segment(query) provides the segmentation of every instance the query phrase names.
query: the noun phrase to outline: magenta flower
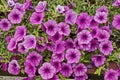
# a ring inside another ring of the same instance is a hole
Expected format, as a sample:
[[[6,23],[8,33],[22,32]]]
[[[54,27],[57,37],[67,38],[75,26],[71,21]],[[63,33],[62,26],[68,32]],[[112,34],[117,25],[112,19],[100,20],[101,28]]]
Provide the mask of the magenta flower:
[[[80,44],[80,49],[84,50],[85,51],[91,50],[90,49],[90,44],[89,43],[87,44]]]
[[[116,71],[112,69],[108,70],[105,72],[104,80],[118,80],[118,75],[117,71]]]
[[[54,42],[61,40],[62,40],[63,36],[58,32],[56,32],[55,35],[51,36],[48,37]]]
[[[116,29],[120,30],[120,14],[116,14],[118,15],[114,15],[114,20],[113,18],[112,24]]]
[[[25,14],[25,9],[23,4],[17,3],[16,3],[13,9],[15,9],[16,11],[16,9],[20,12],[22,13],[20,14]]]
[[[8,67],[8,64],[4,62],[2,62],[1,65],[1,70],[3,71],[7,71]]]
[[[13,0],[7,0],[8,7],[9,6],[11,7],[15,5],[15,1]]]
[[[101,66],[105,63],[106,59],[104,55],[94,55],[92,58],[92,60],[94,64],[96,67],[100,67]]]
[[[45,1],[41,2],[41,0],[35,8],[35,11],[38,12],[44,12],[46,8],[47,2]]]
[[[75,76],[75,80],[87,80],[88,78],[87,74],[83,74],[79,76]]]
[[[8,15],[8,18],[12,24],[16,24],[21,23],[23,15],[22,16],[21,12],[16,9],[12,10]]]
[[[47,63],[43,63],[43,65],[38,69],[38,73],[41,75],[42,79],[49,79],[53,77],[55,73],[56,72],[54,67],[49,63],[45,62]]]
[[[87,44],[92,40],[92,36],[88,30],[83,30],[77,34],[77,36],[79,44]]]
[[[58,30],[61,35],[68,36],[70,33],[71,32],[70,27],[69,25],[63,22],[60,22],[58,25]]]
[[[98,49],[99,45],[99,43],[97,39],[93,39],[90,43],[90,46],[89,51],[94,51]]]
[[[66,77],[70,77],[72,73],[72,69],[71,65],[67,63],[63,63],[61,67],[60,73],[64,76]]]
[[[75,65],[74,72],[75,76],[80,76],[86,73],[87,71],[87,67],[83,64],[82,63],[78,64],[76,67]]]
[[[112,34],[112,29],[111,31],[110,26],[103,26],[102,25],[101,30],[105,30],[110,34]]]
[[[37,47],[36,46],[36,37],[33,35],[28,35],[24,37],[24,43],[23,41],[25,48],[29,49]]]
[[[110,34],[105,30],[99,30],[97,34],[97,37],[98,41],[101,41],[99,42],[109,40]]]
[[[57,4],[56,10],[60,13],[64,13],[65,9],[64,10],[64,6],[58,5]]]
[[[65,47],[66,49],[70,48],[74,48],[74,43],[72,39],[70,38],[68,38],[65,42]]]
[[[90,24],[90,15],[89,17],[88,13],[82,13],[84,12],[80,13],[80,14],[77,19],[76,22],[76,23],[78,26],[79,27],[82,29],[88,28]]]
[[[51,61],[51,65],[55,68],[56,73],[58,73],[61,69],[61,63],[57,61]]]
[[[32,23],[33,25],[36,24],[41,24],[43,20],[44,16],[44,13],[34,12],[33,12],[30,18],[31,25]]]
[[[14,38],[12,38],[7,46],[7,49],[10,51],[12,51],[16,48],[17,42]]]
[[[33,51],[28,54],[30,55],[27,55],[26,60],[28,62],[33,63],[34,66],[38,66],[40,63],[42,59],[42,56],[36,52],[34,51]]]
[[[55,43],[55,47],[54,52],[56,53],[60,53],[64,52],[65,48],[64,43],[64,41],[58,41]]]
[[[9,43],[12,38],[12,36],[8,35],[8,37],[7,35],[5,39],[7,43],[8,45]]]
[[[108,15],[107,14],[103,12],[98,12],[100,13],[96,13],[94,17],[94,20],[99,23],[102,24],[102,23],[106,23],[107,21],[107,17]]]
[[[96,10],[96,13],[103,12],[107,14],[108,14],[108,10],[106,6],[102,5],[104,6],[102,6]]]
[[[65,57],[66,58],[68,63],[78,63],[80,59],[81,54],[79,50],[78,49],[74,49],[70,48],[72,49],[67,49]]]
[[[60,80],[58,76],[59,75],[55,75],[51,78],[46,80]]]
[[[94,16],[89,17],[91,18],[90,21],[90,25],[88,26],[92,29],[93,28],[98,28],[99,24],[99,23],[94,20]]]
[[[18,52],[21,52],[19,53],[24,54],[28,52],[28,51],[27,47],[26,49],[23,43],[19,43],[18,46]]]
[[[25,0],[24,4],[24,8],[28,10],[32,10],[33,8],[31,0]]]
[[[77,13],[75,12],[71,9],[69,10],[65,13],[65,22],[70,24],[71,25],[75,24],[77,17]]]
[[[75,38],[74,41],[74,45],[76,49],[80,49],[80,45],[77,38]]]
[[[96,38],[99,31],[99,28],[92,28],[91,30],[91,34],[93,38]]]
[[[99,44],[100,50],[104,55],[108,55],[112,54],[113,49],[112,42],[110,41],[106,41],[102,42]]]
[[[114,0],[113,4],[111,5],[114,6],[120,7],[120,1],[118,0]]]
[[[64,59],[64,52],[58,54],[57,53],[53,53],[52,56],[52,60],[55,61],[62,62]]]
[[[14,36],[14,38],[18,41],[24,40],[23,39],[26,35],[26,27],[24,26],[17,26],[16,29]]]
[[[44,23],[44,25],[46,29],[46,33],[51,36],[55,35],[55,34],[57,31],[57,24],[55,20],[48,20],[48,21]]]
[[[15,60],[11,60],[13,61],[9,62],[8,69],[8,71],[10,74],[17,75],[20,73],[20,67],[17,61]]]
[[[53,51],[55,47],[54,43],[50,42],[52,43],[47,42],[46,45],[46,49],[50,51]]]
[[[36,72],[36,67],[34,66],[35,65],[30,62],[25,62],[24,64],[25,68],[24,69],[25,73],[27,73],[28,77],[34,77]]]
[[[44,52],[46,48],[45,44],[41,45],[43,44],[36,43],[36,50],[39,52]]]
[[[0,28],[2,31],[6,31],[10,30],[11,26],[11,23],[7,20],[9,19],[3,18],[5,19],[1,19],[0,24]]]

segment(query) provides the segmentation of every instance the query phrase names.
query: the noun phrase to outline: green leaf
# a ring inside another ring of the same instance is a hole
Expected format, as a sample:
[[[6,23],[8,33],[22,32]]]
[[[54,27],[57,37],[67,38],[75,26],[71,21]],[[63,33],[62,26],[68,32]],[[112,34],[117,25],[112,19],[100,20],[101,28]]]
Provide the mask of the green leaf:
[[[99,76],[100,76],[102,70],[104,69],[105,65],[104,65],[100,67],[93,73],[96,74]]]

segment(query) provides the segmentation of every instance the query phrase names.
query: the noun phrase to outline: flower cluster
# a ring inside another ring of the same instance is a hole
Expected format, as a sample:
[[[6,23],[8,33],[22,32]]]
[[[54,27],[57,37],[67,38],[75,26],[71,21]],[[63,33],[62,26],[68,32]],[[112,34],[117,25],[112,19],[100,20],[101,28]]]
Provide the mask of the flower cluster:
[[[72,76],[76,80],[87,80],[88,78],[87,73],[87,69],[86,64],[82,63],[81,58],[84,54],[81,52],[85,52],[92,55],[91,61],[94,65],[96,67],[100,67],[105,64],[107,56],[110,56],[114,50],[112,42],[110,38],[112,31],[109,25],[106,24],[110,21],[108,21],[108,10],[106,6],[102,6],[97,9],[95,15],[90,15],[86,12],[76,13],[74,10],[67,6],[63,6],[59,5],[56,7],[56,11],[65,17],[64,21],[58,23],[58,22],[52,19],[45,21],[44,20],[45,16],[45,12],[47,9],[47,2],[45,1],[42,2],[40,1],[35,8],[33,8],[32,3],[30,0],[25,0],[27,1],[23,4],[17,3],[17,1],[15,0],[7,0],[8,6],[13,7],[12,11],[8,14],[8,18],[5,18],[1,19],[0,24],[0,29],[5,32],[10,30],[12,26],[18,24],[22,23],[22,20],[28,10],[32,10],[34,9],[34,11],[30,16],[29,21],[31,25],[40,26],[41,26],[42,31],[46,33],[47,37],[47,41],[43,35],[43,37],[34,35],[29,33],[27,29],[28,25],[23,25],[17,26],[13,36],[9,34],[6,38],[7,46],[8,51],[15,53],[15,55],[25,55],[25,61],[22,63],[23,67],[21,67],[19,63],[21,63],[16,58],[11,60],[8,65],[8,67],[5,63],[0,66],[5,66],[4,71],[6,71],[7,66],[8,68],[8,72],[14,75],[19,75],[22,69],[27,74],[29,78],[33,78],[37,76],[37,74],[39,74],[43,80],[59,80],[59,75],[61,75],[67,78],[71,77]],[[104,80],[118,80],[118,72],[112,69],[109,69],[105,74]],[[112,23],[112,25],[118,30],[120,30],[120,14],[118,14],[114,16]],[[75,36],[70,37],[72,32],[71,28],[75,26],[72,25],[77,25],[75,28],[77,29],[75,33],[74,32]],[[116,0],[113,4],[113,6],[119,6],[119,0]],[[47,57],[49,57],[49,60],[46,60]],[[97,54],[93,54],[91,53],[96,53],[97,50]],[[51,55],[49,56],[45,57],[47,56],[45,55]]]

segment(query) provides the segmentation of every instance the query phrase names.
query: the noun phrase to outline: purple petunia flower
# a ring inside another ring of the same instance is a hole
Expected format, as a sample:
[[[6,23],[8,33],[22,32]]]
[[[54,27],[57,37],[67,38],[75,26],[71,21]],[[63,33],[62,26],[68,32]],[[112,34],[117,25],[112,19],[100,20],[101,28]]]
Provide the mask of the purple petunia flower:
[[[57,61],[51,61],[51,65],[55,68],[56,73],[58,73],[61,69],[61,63]]]
[[[80,14],[77,19],[76,22],[79,28],[80,27],[82,29],[88,28],[90,24],[90,15],[89,17],[88,13],[82,13],[84,12],[80,13]]]
[[[118,75],[117,71],[116,71],[112,69],[108,70],[105,72],[104,80],[118,80]]]
[[[59,75],[55,75],[51,78],[46,80],[60,80],[58,76]]]
[[[91,30],[91,34],[93,38],[96,38],[99,30],[99,28],[92,28]]]
[[[114,0],[113,4],[111,5],[114,6],[120,7],[120,1],[118,0]]]
[[[63,22],[60,22],[58,25],[58,31],[61,35],[68,36],[70,33],[71,32],[70,27],[69,25]]]
[[[16,9],[12,10],[8,15],[8,18],[12,24],[16,24],[21,23],[23,15],[22,16],[21,12]]]
[[[65,42],[65,47],[66,49],[70,48],[74,48],[74,43],[72,39],[70,38],[68,38]]]
[[[62,62],[64,59],[64,52],[58,54],[57,53],[53,53],[52,56],[52,60],[55,61]]]
[[[65,57],[66,58],[68,63],[78,63],[80,59],[81,54],[79,50],[78,49],[74,49],[70,48],[71,49],[67,49]]]
[[[54,42],[59,41],[57,40],[62,40],[63,36],[58,32],[56,32],[55,35],[51,36],[48,37]]]
[[[70,24],[71,25],[75,24],[77,17],[77,13],[75,12],[71,9],[69,10],[65,13],[65,22]]]
[[[107,14],[103,12],[98,12],[100,13],[96,13],[94,17],[94,20],[99,23],[100,23],[100,24],[108,22],[107,21]]]
[[[74,45],[76,49],[80,49],[80,45],[77,38],[75,38],[74,41]]]
[[[64,13],[65,10],[64,7],[65,6],[57,5],[56,10],[57,11],[60,13]]]
[[[87,44],[80,44],[80,49],[85,50],[83,51],[88,51],[90,48],[90,44],[89,43]]]
[[[99,30],[97,34],[97,37],[98,41],[101,41],[99,42],[109,40],[110,34],[105,30]]]
[[[14,36],[14,38],[18,41],[24,40],[23,39],[26,34],[26,27],[24,26],[17,26],[16,29]]]
[[[64,76],[66,77],[70,77],[72,73],[72,69],[71,65],[67,63],[63,63],[61,67],[60,73]]]
[[[28,52],[28,51],[27,47],[26,49],[23,43],[19,43],[18,46],[18,52],[21,52],[21,54],[24,54]]]
[[[106,6],[102,5],[104,6],[102,6],[96,10],[96,13],[103,12],[107,14],[108,14],[108,10]]]
[[[41,24],[43,20],[44,16],[44,13],[34,12],[33,12],[30,18],[31,25],[32,23],[33,25],[36,24]]]
[[[45,44],[41,45],[43,44],[36,43],[36,50],[39,52],[44,52],[46,48]]]
[[[104,55],[110,55],[112,53],[113,49],[112,42],[110,41],[106,41],[102,42],[99,44],[100,50]]]
[[[30,62],[25,62],[24,64],[25,68],[24,69],[25,73],[27,73],[28,77],[34,77],[36,72],[36,67],[34,66],[35,65]]]
[[[87,44],[92,40],[92,36],[88,30],[83,30],[77,34],[77,36],[79,44]]]
[[[54,43],[52,42],[50,43],[48,42],[44,45],[46,45],[46,49],[50,51],[53,51],[55,47]]]
[[[43,63],[43,64],[38,70],[39,75],[40,74],[43,79],[49,79],[53,77],[55,73],[55,69],[51,64],[46,62],[47,63]]]
[[[20,72],[20,67],[17,61],[15,60],[11,60],[13,61],[9,62],[8,68],[8,72],[14,75],[18,75]]]
[[[111,31],[110,26],[103,26],[102,25],[101,30],[105,30],[110,34],[112,34],[112,29]]]
[[[15,1],[13,0],[7,0],[8,7],[9,6],[11,7],[15,5]]]
[[[7,71],[8,69],[8,64],[4,62],[2,62],[1,65],[1,70],[3,71]]]
[[[48,21],[44,23],[44,25],[46,29],[46,33],[51,36],[55,35],[55,34],[57,31],[57,24],[55,20],[48,20]]]
[[[15,9],[16,11],[16,9],[20,12],[22,13],[20,14],[25,14],[25,9],[23,4],[17,3],[16,3],[13,9]]]
[[[8,35],[8,37],[7,35],[5,39],[7,43],[8,45],[9,43],[12,38],[12,36]]]
[[[36,46],[36,37],[33,35],[28,35],[24,37],[24,42],[23,43],[25,47],[25,48],[29,49],[37,47]]]
[[[37,12],[41,12],[45,11],[47,3],[46,1],[41,2],[41,0],[35,8],[36,13]]]
[[[7,20],[9,19],[3,18],[5,19],[1,19],[0,24],[0,28],[2,31],[6,31],[10,30],[11,26],[11,23]]]
[[[112,24],[116,29],[120,30],[120,14],[116,14],[118,15],[114,15],[114,20],[113,18]]]
[[[90,19],[90,23],[89,27],[92,29],[93,28],[97,28],[99,25],[99,23],[94,20],[94,16],[91,16]]]
[[[87,74],[83,74],[79,76],[75,76],[75,80],[87,80],[88,78]]]
[[[33,8],[31,0],[25,0],[24,4],[24,8],[28,10],[32,10]]]
[[[33,64],[34,66],[38,66],[40,63],[42,59],[42,56],[36,52],[34,51],[30,52],[29,55],[27,55],[26,60],[28,62],[34,63]]]
[[[11,51],[12,51],[16,48],[17,42],[14,38],[12,38],[9,43],[7,47],[8,50]]]
[[[120,76],[120,68],[116,71],[118,72],[118,76]]]
[[[89,51],[94,51],[98,49],[99,45],[99,43],[97,39],[93,39],[90,43],[90,46]]]
[[[59,54],[60,53],[64,52],[65,48],[64,43],[64,41],[58,41],[55,43],[55,47],[54,52]]]
[[[87,71],[87,67],[83,64],[82,63],[78,64],[76,67],[75,65],[74,72],[75,76],[80,76],[86,73]]]
[[[92,60],[94,64],[96,67],[100,67],[101,66],[105,63],[106,59],[104,55],[94,55],[92,58]]]

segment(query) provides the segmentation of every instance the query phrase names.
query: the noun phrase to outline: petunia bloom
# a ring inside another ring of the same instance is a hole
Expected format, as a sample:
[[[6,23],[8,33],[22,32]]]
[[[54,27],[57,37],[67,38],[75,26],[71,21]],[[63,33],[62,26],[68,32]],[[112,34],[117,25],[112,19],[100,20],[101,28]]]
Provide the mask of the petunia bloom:
[[[62,62],[64,59],[64,52],[58,54],[57,53],[53,53],[52,56],[52,60],[55,61]]]
[[[34,66],[38,66],[40,63],[42,59],[42,56],[36,52],[34,51],[30,52],[29,55],[27,55],[26,60],[28,62],[34,63],[33,64]]]
[[[55,34],[57,31],[57,24],[55,20],[48,20],[48,21],[44,23],[44,25],[46,29],[46,33],[51,36],[55,35]]]
[[[67,63],[63,63],[61,67],[60,73],[64,76],[66,77],[70,77],[72,73],[72,69],[71,65]]]
[[[108,14],[108,10],[106,6],[102,5],[104,6],[99,7],[96,11],[96,13],[103,12],[107,14]]]
[[[46,1],[42,1],[44,2],[40,1],[35,8],[36,13],[37,12],[41,12],[45,11],[47,3]]]
[[[80,49],[80,45],[77,38],[75,38],[74,41],[74,45],[76,49]]]
[[[83,51],[88,51],[90,48],[90,43],[86,44],[80,44],[80,49],[85,50]]]
[[[63,22],[60,22],[58,25],[58,31],[61,35],[68,36],[70,33],[71,32],[70,27],[69,25]]]
[[[54,42],[61,40],[62,40],[63,36],[58,32],[56,32],[53,36],[49,36],[50,39]]]
[[[94,55],[92,58],[92,60],[94,64],[96,67],[100,67],[101,66],[105,63],[106,59],[104,55]]]
[[[11,7],[15,5],[15,1],[13,0],[7,0],[8,7],[9,6]]]
[[[118,80],[118,75],[117,71],[116,71],[112,69],[108,70],[105,72],[104,80]]]
[[[14,38],[18,41],[24,40],[22,39],[25,37],[26,33],[26,27],[24,26],[17,26],[16,29],[14,36]]]
[[[78,49],[74,49],[70,48],[72,49],[67,49],[65,57],[66,57],[68,63],[78,63],[80,59],[81,54],[79,50]]]
[[[58,76],[59,75],[55,75],[51,78],[46,80],[60,80]]]
[[[100,53],[101,51],[104,55],[108,55],[112,54],[113,49],[112,42],[110,41],[103,41],[105,42],[101,42],[99,45],[100,49]]]
[[[88,78],[87,74],[82,74],[84,75],[76,76],[75,75],[75,80],[87,80]]]
[[[33,25],[36,24],[41,24],[43,20],[44,16],[44,13],[34,12],[33,12],[30,18],[31,25],[32,23]]]
[[[107,21],[107,17],[108,15],[107,14],[103,12],[98,12],[100,13],[96,13],[94,17],[94,20],[99,23],[102,24],[102,23],[106,23]]]
[[[14,75],[18,75],[20,72],[20,67],[17,61],[18,60],[11,60],[13,61],[9,62],[8,68],[8,72]]]
[[[65,13],[65,22],[70,24],[71,25],[75,24],[77,17],[77,13],[75,12],[71,9],[69,10]]]
[[[83,30],[77,34],[77,36],[79,44],[87,44],[92,40],[92,36],[88,30]]]
[[[0,28],[2,31],[6,31],[10,30],[11,26],[11,23],[7,20],[9,19],[3,18],[5,19],[1,19],[0,24]]]
[[[46,62],[47,63],[43,63],[43,65],[38,69],[38,73],[41,75],[42,79],[49,79],[53,77],[55,73],[55,69],[51,64]]]
[[[90,23],[89,27],[92,29],[93,28],[97,28],[99,25],[99,23],[94,20],[94,16],[91,16],[90,19]]]
[[[25,68],[24,69],[25,73],[27,73],[28,77],[34,77],[36,72],[36,67],[34,66],[35,65],[30,62],[25,62],[24,64]]]
[[[21,52],[19,53],[24,54],[28,52],[28,51],[27,47],[26,49],[23,43],[19,43],[18,46],[18,52]]]
[[[25,48],[29,49],[37,47],[36,46],[36,37],[33,35],[28,35],[24,37],[24,43],[23,41]]]
[[[114,0],[113,4],[111,5],[114,6],[120,7],[120,1],[118,0]]]
[[[21,23],[23,15],[24,14],[20,14],[22,13],[16,9],[12,10],[8,15],[8,18],[12,24],[16,24]]]
[[[65,47],[66,49],[70,48],[74,48],[74,43],[72,39],[70,38],[68,38],[65,42]]]
[[[51,64],[55,69],[56,73],[58,73],[61,69],[61,63],[57,61],[52,61],[50,62]]]
[[[12,51],[16,48],[17,42],[14,38],[12,38],[7,46],[7,49],[10,51]]]
[[[99,45],[99,43],[97,39],[93,39],[90,43],[90,46],[89,51],[94,51],[98,49]]]
[[[64,10],[64,6],[58,5],[57,4],[56,10],[60,13],[64,13],[65,9]]]
[[[113,18],[112,24],[116,29],[120,30],[120,14],[116,14],[118,15],[114,15],[114,20]]]
[[[89,17],[88,13],[82,13],[84,12],[80,13],[80,14],[77,19],[76,22],[79,28],[80,27],[81,29],[85,29],[89,27],[90,23],[90,15]]]

